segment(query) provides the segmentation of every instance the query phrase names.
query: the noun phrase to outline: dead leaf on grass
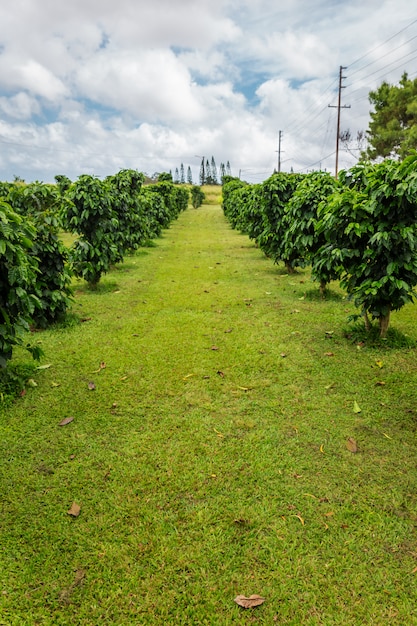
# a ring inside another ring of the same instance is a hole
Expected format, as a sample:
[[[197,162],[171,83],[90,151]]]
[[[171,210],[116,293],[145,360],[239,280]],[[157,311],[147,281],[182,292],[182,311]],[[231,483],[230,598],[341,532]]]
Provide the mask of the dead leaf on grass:
[[[234,601],[241,607],[247,609],[256,607],[261,605],[265,602],[265,598],[262,597],[256,594],[247,597],[243,595],[239,595],[235,597]]]
[[[91,390],[95,390],[96,388],[96,386],[94,382],[92,381],[91,380],[88,384],[88,389]]]
[[[329,357],[333,357],[334,355],[334,353],[332,352],[327,352],[323,355]]]
[[[79,505],[75,502],[73,502],[70,509],[67,512],[69,515],[75,518],[77,518],[80,514],[81,510],[81,506]]]
[[[218,346],[213,345],[210,349],[213,351],[215,351],[219,350]]]
[[[374,384],[377,386],[385,386],[386,383],[383,381],[378,381]]]
[[[357,453],[358,449],[356,440],[354,438],[350,437],[349,437],[346,442],[346,446],[348,450],[352,453]]]
[[[217,374],[222,378],[226,377],[225,376],[224,372],[223,372],[219,370],[218,372],[217,370]]]
[[[99,373],[104,369],[106,368],[106,364],[105,362],[101,362],[98,369],[92,372],[93,373]]]
[[[59,426],[64,426],[70,423],[74,420],[74,417],[72,416],[65,418],[59,423]]]

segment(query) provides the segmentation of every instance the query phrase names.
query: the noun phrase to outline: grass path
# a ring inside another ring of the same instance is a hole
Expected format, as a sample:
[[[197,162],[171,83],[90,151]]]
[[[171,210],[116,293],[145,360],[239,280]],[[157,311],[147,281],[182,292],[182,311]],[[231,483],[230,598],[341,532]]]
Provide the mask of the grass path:
[[[74,309],[85,321],[78,326],[39,334],[49,368],[38,372],[36,387],[0,416],[1,451],[0,626],[183,624],[291,624],[296,625],[417,624],[416,362],[414,349],[359,346],[342,336],[347,315],[354,311],[335,287],[326,303],[319,299],[306,271],[289,277],[264,257],[246,237],[229,229],[218,205],[187,210],[153,247],[140,252],[104,278],[97,294],[78,283]],[[414,308],[408,307],[391,321],[416,341]],[[267,598],[263,606],[245,612],[232,601],[237,594],[259,594]],[[78,518],[66,513],[74,501],[82,507]],[[357,442],[357,454],[346,447],[349,436]],[[75,417],[66,427],[57,425],[65,417]],[[355,400],[362,412],[354,413]]]

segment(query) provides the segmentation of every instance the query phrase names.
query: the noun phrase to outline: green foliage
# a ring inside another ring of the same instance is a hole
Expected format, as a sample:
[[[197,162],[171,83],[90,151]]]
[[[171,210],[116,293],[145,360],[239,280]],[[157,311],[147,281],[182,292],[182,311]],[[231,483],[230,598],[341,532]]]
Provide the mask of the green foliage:
[[[27,384],[31,377],[35,374],[36,368],[35,364],[20,364],[8,363],[6,367],[0,368],[0,407],[3,408],[9,407],[17,397],[23,393],[27,386],[31,386]]]
[[[417,154],[413,154],[400,163],[388,160],[376,165],[360,164],[341,178],[349,186],[331,196],[327,207],[323,207],[319,230],[325,234],[327,242],[320,255],[341,272],[341,284],[366,316],[370,315],[379,320],[381,336],[385,335],[389,322],[390,311],[399,309],[414,298],[413,290],[417,282]]]
[[[193,208],[197,208],[201,206],[205,198],[205,195],[200,186],[195,185],[191,189],[191,200]]]
[[[150,237],[151,233],[149,219],[144,210],[144,206],[140,199],[140,195],[141,187],[144,181],[144,175],[134,170],[121,170],[117,175],[107,177],[105,182],[109,183],[109,191],[112,210],[118,222],[118,229],[114,234],[115,244],[118,248],[120,259],[121,260],[126,252],[135,250],[146,242]]]
[[[284,243],[284,238],[287,225],[285,217],[288,203],[302,177],[300,174],[275,173],[262,184],[262,200],[263,230],[257,238],[257,242],[264,253],[276,263],[284,259],[285,250]],[[288,270],[292,271],[293,256],[285,258],[285,262]]]
[[[338,184],[332,176],[326,172],[319,171],[310,173],[303,177],[289,201],[284,215],[285,225],[285,231],[283,237],[283,243],[282,260],[293,267],[299,266],[304,267],[311,261],[318,249],[325,243],[324,234],[317,231],[318,207],[323,202],[337,189]],[[321,280],[321,284],[329,282],[329,278],[335,278],[326,276]]]
[[[4,368],[12,357],[13,347],[18,346],[26,347],[32,354],[34,358],[39,358],[41,352],[39,348],[25,343],[25,338],[36,307],[40,306],[39,300],[33,292],[33,284],[37,281],[38,268],[35,258],[27,252],[32,249],[36,231],[29,219],[24,219],[20,216],[6,203],[0,200],[0,368]]]
[[[384,81],[379,88],[369,93],[369,99],[375,110],[370,113],[371,119],[367,133],[369,145],[365,155],[372,160],[378,157],[404,157],[408,155],[411,149],[417,148],[417,78],[411,81],[405,72],[398,85],[391,85]]]
[[[69,231],[80,236],[75,242],[70,252],[70,258],[73,270],[76,276],[84,278],[93,288],[97,285],[103,273],[108,272],[111,265],[120,261],[123,257],[118,241],[119,221],[112,206],[112,197],[110,184],[90,175],[83,175],[67,190],[67,196],[71,203],[67,209],[66,226]]]
[[[161,172],[163,173],[159,173],[157,177],[157,182],[173,182],[173,178],[171,173],[165,172]]]
[[[71,273],[67,265],[68,251],[61,241],[59,235],[61,224],[60,208],[62,200],[55,186],[36,182],[28,185],[12,184],[9,189],[8,198],[14,210],[30,218],[36,230],[29,254],[36,260],[38,271],[33,290],[39,301],[39,306],[33,311],[33,321],[35,325],[42,328],[63,318],[71,302],[72,292],[70,285],[71,281]]]

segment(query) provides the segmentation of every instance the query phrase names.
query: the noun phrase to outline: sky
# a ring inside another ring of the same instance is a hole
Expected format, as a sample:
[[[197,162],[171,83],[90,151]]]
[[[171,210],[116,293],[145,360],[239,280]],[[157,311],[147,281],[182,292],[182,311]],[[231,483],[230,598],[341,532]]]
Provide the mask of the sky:
[[[405,70],[411,79],[417,77],[417,10],[409,0],[190,0],[15,0],[0,2],[0,180],[11,181],[16,177],[29,181],[54,182],[54,175],[63,174],[74,180],[83,173],[103,177],[128,167],[148,174],[190,167],[196,184],[202,159],[214,159],[217,166],[229,162],[232,174],[252,183],[264,181],[279,165],[282,171],[305,172],[322,168],[334,173],[340,66],[344,66],[341,95],[341,131],[350,131],[352,139],[347,147],[340,145],[339,169],[354,166],[360,151],[356,135],[368,129],[371,106],[367,95],[385,80],[396,85]]]

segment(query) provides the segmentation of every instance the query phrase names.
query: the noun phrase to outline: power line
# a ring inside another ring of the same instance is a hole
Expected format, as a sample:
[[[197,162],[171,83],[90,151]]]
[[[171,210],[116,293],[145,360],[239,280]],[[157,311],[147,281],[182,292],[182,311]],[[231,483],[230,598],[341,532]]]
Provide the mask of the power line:
[[[370,50],[369,50],[363,55],[354,61],[349,65],[349,69],[350,68],[357,63],[373,52],[377,50],[406,30],[412,26],[413,24],[417,23],[417,18],[412,21],[412,22],[396,33],[380,44]]]

